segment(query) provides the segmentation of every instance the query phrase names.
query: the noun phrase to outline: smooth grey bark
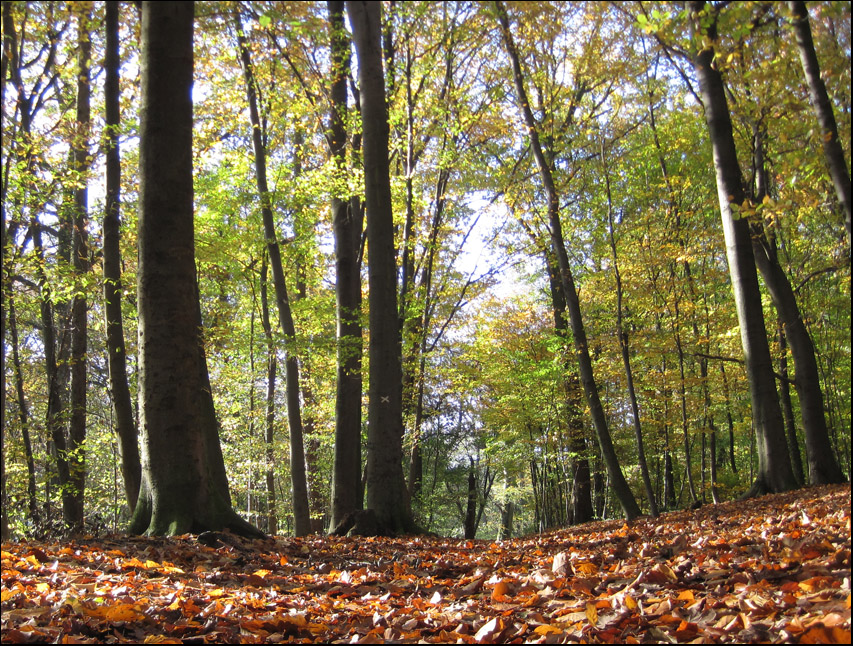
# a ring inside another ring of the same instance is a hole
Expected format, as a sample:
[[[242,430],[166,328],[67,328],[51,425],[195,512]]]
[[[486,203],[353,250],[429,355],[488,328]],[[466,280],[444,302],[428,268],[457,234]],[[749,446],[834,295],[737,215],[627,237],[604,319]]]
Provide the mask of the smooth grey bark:
[[[105,156],[106,174],[106,200],[103,224],[103,266],[106,339],[111,398],[116,418],[116,429],[125,494],[131,513],[137,501],[141,477],[137,429],[127,375],[126,350],[122,314],[122,292],[120,239],[121,173],[119,138],[120,114],[120,99],[119,2],[111,1],[105,4],[106,37],[105,58],[105,79],[104,83],[107,143]]]
[[[194,2],[143,2],[141,24],[141,87],[138,250],[139,364],[142,479],[138,502],[128,530],[132,533],[167,535],[225,529],[249,536],[264,536],[232,509],[201,335],[201,318],[194,252],[192,138],[193,28]]]
[[[280,326],[285,338],[285,383],[290,443],[290,460],[295,536],[305,536],[311,532],[309,500],[305,460],[300,393],[299,361],[292,346],[296,335],[272,210],[266,174],[266,152],[262,137],[262,129],[257,103],[257,90],[249,51],[243,31],[238,8],[234,13],[234,23],[237,34],[239,55],[245,79],[249,107],[257,185],[261,203],[261,210],[270,266],[272,273]]]
[[[389,131],[381,48],[380,3],[348,0],[347,7],[359,63],[359,82],[363,131],[363,148],[367,221],[369,293],[369,397],[368,412],[367,507],[376,513],[381,533],[409,532],[415,529],[411,514],[402,467],[402,375],[401,342],[397,304],[396,266],[388,152]]]
[[[361,320],[361,298],[360,249],[363,224],[363,211],[345,195],[334,195],[331,202],[331,211],[335,244],[336,281],[335,285],[337,329],[335,424],[335,446],[332,487],[332,505],[330,527],[335,529],[348,513],[363,509],[361,480],[362,363],[363,347]],[[338,172],[342,175],[346,172],[347,110],[347,79],[350,67],[350,44],[343,18],[344,4],[343,0],[329,0],[328,4],[332,68],[329,138],[330,150]]]
[[[532,112],[525,88],[519,57],[509,25],[509,18],[502,2],[494,2],[504,42],[512,64],[514,83],[520,108],[523,114],[531,146],[547,198],[547,208],[552,247],[558,266],[572,331],[581,380],[600,447],[610,478],[611,485],[627,519],[634,519],[642,513],[620,467],[610,434],[595,380],[577,291],[569,264],[559,213],[559,196],[553,180],[552,165],[548,161],[540,141],[535,118]]]
[[[713,46],[707,46],[694,55],[693,64],[698,80],[712,146],[719,200],[731,281],[736,306],[750,389],[753,417],[759,460],[759,469],[754,483],[746,495],[784,491],[797,487],[788,453],[768,342],[748,219],[732,209],[744,204],[746,198],[737,157],[729,109],[720,72],[712,65],[715,53]],[[716,16],[707,14],[704,0],[694,0],[690,5],[694,33],[701,40],[707,36],[713,43],[716,39]]]
[[[822,78],[812,36],[807,8],[804,0],[790,0],[788,4],[792,14],[795,35],[805,78],[808,85],[812,106],[821,129],[823,150],[837,196],[844,212],[848,245],[853,244],[851,237],[851,183],[849,171],[840,139],[832,105]]]

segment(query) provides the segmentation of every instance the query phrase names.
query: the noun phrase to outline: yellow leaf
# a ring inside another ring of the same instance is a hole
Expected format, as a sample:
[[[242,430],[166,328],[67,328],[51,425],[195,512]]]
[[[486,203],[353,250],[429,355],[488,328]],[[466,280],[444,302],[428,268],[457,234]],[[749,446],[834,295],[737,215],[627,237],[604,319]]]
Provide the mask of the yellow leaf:
[[[586,615],[588,620],[591,625],[596,625],[598,618],[598,610],[594,604],[588,603],[586,606]]]
[[[146,560],[145,563],[145,567],[148,569],[156,569],[160,567],[160,564],[155,561],[151,560]]]
[[[557,627],[549,625],[540,625],[534,629],[534,633],[544,636],[550,634],[561,634],[565,631]]]
[[[626,607],[632,610],[638,608],[638,603],[633,597],[629,595],[625,595],[624,602]]]
[[[212,590],[208,592],[208,596],[213,599],[222,597],[226,594],[226,590],[222,588],[218,588]]]

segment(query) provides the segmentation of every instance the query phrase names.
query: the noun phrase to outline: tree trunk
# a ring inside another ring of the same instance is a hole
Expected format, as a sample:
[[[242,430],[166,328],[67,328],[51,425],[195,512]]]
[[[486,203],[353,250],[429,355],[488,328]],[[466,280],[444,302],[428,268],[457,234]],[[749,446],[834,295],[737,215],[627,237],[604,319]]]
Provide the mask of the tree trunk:
[[[86,472],[84,444],[86,434],[88,311],[88,302],[83,284],[84,276],[90,270],[87,227],[88,215],[88,195],[87,186],[89,162],[88,144],[90,124],[90,65],[91,43],[89,33],[90,12],[86,9],[77,17],[78,33],[78,59],[76,125],[72,146],[77,187],[75,191],[72,240],[72,264],[77,285],[76,294],[73,300],[71,318],[72,331],[71,352],[71,391],[68,448],[71,495],[67,500],[70,504],[65,510],[67,524],[77,530],[82,529],[84,513],[84,497]]]
[[[330,528],[337,527],[347,514],[363,509],[363,500],[361,482],[362,361],[363,349],[361,319],[361,298],[360,249],[364,213],[345,195],[334,195],[331,205],[336,264],[337,366],[335,416],[335,448],[332,487],[332,504]],[[332,76],[330,114],[330,150],[338,172],[342,178],[346,172],[347,108],[347,81],[350,65],[350,45],[343,19],[344,1],[330,0],[328,4],[332,65]]]
[[[141,25],[141,61],[142,75],[140,129],[139,248],[138,291],[142,458],[143,475],[138,502],[130,526],[130,532],[152,535],[171,535],[227,528],[250,537],[264,535],[232,510],[200,331],[201,319],[194,253],[192,146],[193,2],[161,2],[143,2]]]
[[[778,326],[779,357],[780,391],[780,398],[789,450],[795,475],[800,486],[806,483],[797,434],[788,378],[787,342],[781,321]]]
[[[738,473],[735,457],[734,444],[734,425],[731,410],[731,404],[727,378],[723,362],[720,362],[720,367],[723,383],[723,390],[726,407],[726,412],[728,432],[728,447],[730,465],[733,475]]]
[[[35,468],[30,431],[30,417],[24,389],[23,373],[20,358],[17,319],[11,285],[9,285],[8,310],[8,325],[10,336],[16,395],[27,467],[28,510],[31,517],[35,518],[38,512],[37,503],[37,494],[35,474]],[[8,425],[4,424],[4,432]],[[4,517],[7,509],[4,507]]]
[[[635,387],[630,359],[629,340],[623,321],[623,294],[621,276],[619,269],[617,250],[614,231],[613,207],[609,172],[606,161],[605,148],[602,141],[601,152],[601,161],[604,173],[607,201],[607,208],[609,240],[613,262],[617,302],[617,326],[616,331],[619,342],[631,408],[638,462],[645,489],[651,516],[657,517],[659,512],[647,464],[643,442],[643,435],[638,400]]]
[[[274,440],[275,418],[275,389],[277,373],[277,361],[276,346],[272,331],[269,308],[267,284],[268,263],[265,255],[262,262],[260,289],[261,293],[261,305],[262,325],[267,343],[267,385],[265,415],[265,431],[264,435],[265,451],[265,477],[267,492],[267,532],[271,534],[277,534],[278,526],[277,500],[275,488],[275,449]]]
[[[237,7],[234,13],[234,22],[237,33],[239,52],[247,90],[255,161],[256,178],[261,201],[261,210],[275,292],[280,325],[288,346],[295,342],[295,329],[283,269],[266,176],[266,153],[262,138],[262,128],[257,103],[257,90],[250,56]],[[303,424],[301,415],[299,365],[294,349],[285,347],[286,354],[285,369],[285,381],[290,441],[290,458],[295,534],[300,537],[311,533],[309,502],[303,436]]]
[[[375,511],[381,531],[394,533],[414,530],[402,468],[402,381],[401,344],[397,303],[396,269],[388,152],[388,122],[381,48],[380,15],[381,5],[373,2],[349,1],[347,5],[358,58],[363,135],[365,190],[367,212],[370,324],[367,489],[367,507]]]
[[[786,443],[767,337],[748,220],[733,212],[733,206],[740,207],[746,202],[735,146],[730,115],[720,72],[712,66],[715,54],[713,47],[706,47],[695,55],[693,62],[698,79],[712,146],[728,261],[749,380],[754,424],[759,453],[759,470],[756,480],[748,494],[786,491],[796,486]],[[706,9],[703,0],[695,0],[690,4],[695,33],[700,39],[705,37],[701,16]],[[712,42],[716,39],[716,28],[713,23],[706,33]]]
[[[824,153],[837,196],[844,212],[848,245],[853,244],[851,237],[851,181],[832,106],[824,83],[821,77],[819,65],[811,33],[808,11],[803,0],[790,0],[788,4],[792,13],[794,29],[802,66],[809,90],[812,105],[821,129]]]
[[[804,431],[810,484],[814,485],[843,483],[845,479],[830,442],[825,415],[824,400],[814,344],[802,318],[795,294],[790,281],[779,261],[775,238],[770,229],[770,236],[762,221],[752,221],[751,226],[751,237],[756,263],[784,327],[784,336],[791,349],[796,374],[795,385],[800,401],[800,411]],[[754,166],[756,170],[755,203],[762,203],[769,189],[765,164],[762,132],[759,127],[754,127]],[[793,460],[796,466],[798,456]]]
[[[523,113],[533,152],[547,198],[547,207],[552,246],[560,272],[563,290],[567,304],[581,379],[600,447],[614,491],[627,519],[634,519],[642,513],[621,470],[609,431],[595,380],[577,292],[569,265],[559,213],[559,197],[553,180],[551,164],[547,160],[539,139],[536,122],[526,92],[519,58],[509,26],[509,19],[502,2],[495,2],[504,42],[513,67],[513,75],[519,106]]]
[[[565,394],[566,418],[569,435],[570,450],[574,454],[571,467],[573,475],[573,480],[570,522],[575,525],[590,521],[595,517],[591,497],[590,470],[585,439],[581,388],[577,375],[570,373],[569,358],[568,353],[564,360],[564,370],[563,385]],[[558,337],[568,342],[569,338],[566,316],[566,303],[558,268],[551,253],[546,248],[544,255],[549,278],[555,330]]]
[[[138,434],[127,376],[126,352],[122,318],[122,296],[120,240],[120,199],[121,173],[118,130],[120,121],[119,48],[119,3],[106,2],[105,100],[107,145],[106,152],[106,204],[103,223],[103,261],[106,338],[111,397],[116,419],[116,429],[125,493],[129,508],[132,513],[137,501],[141,477],[138,443]]]

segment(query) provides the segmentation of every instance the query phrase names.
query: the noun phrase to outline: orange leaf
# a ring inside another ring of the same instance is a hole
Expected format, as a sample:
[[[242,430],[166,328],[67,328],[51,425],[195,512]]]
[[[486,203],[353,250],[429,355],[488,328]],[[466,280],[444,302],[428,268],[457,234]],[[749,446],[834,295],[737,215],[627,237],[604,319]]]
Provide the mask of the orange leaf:
[[[563,634],[564,631],[561,629],[551,625],[542,625],[535,628],[533,632],[540,635],[544,636],[550,634]]]
[[[492,592],[491,597],[493,601],[505,601],[507,598],[507,593],[509,590],[509,586],[506,580],[500,580],[495,586]]]
[[[690,601],[690,602],[694,601],[694,594],[692,590],[683,590],[678,594],[677,600],[684,601]]]

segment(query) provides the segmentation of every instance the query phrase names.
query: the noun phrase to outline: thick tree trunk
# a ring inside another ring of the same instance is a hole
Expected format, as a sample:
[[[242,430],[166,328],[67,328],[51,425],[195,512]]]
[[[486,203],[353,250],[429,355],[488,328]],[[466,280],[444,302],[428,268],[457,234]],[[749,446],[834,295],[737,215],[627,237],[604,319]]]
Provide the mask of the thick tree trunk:
[[[126,352],[122,316],[122,296],[120,240],[120,199],[121,173],[118,130],[120,121],[119,52],[119,3],[107,2],[105,7],[106,15],[105,91],[106,133],[108,143],[106,151],[106,204],[103,223],[103,260],[106,337],[111,396],[116,418],[116,429],[125,493],[130,511],[134,510],[137,501],[141,477],[138,443],[138,435],[127,377]]]
[[[548,162],[540,142],[536,123],[526,92],[519,58],[509,26],[509,19],[502,2],[495,2],[504,42],[512,64],[514,80],[519,106],[523,114],[533,152],[540,174],[547,199],[547,207],[552,247],[558,265],[572,330],[581,379],[601,451],[610,477],[611,484],[627,519],[637,518],[642,513],[620,467],[607,424],[594,376],[578,295],[568,260],[559,213],[559,198],[553,179],[551,166]]]
[[[335,529],[348,513],[363,509],[363,500],[361,482],[362,361],[363,349],[361,321],[361,298],[360,250],[363,222],[362,212],[346,194],[333,196],[331,205],[336,264],[337,366],[335,416],[335,448],[332,487],[332,509],[330,527]],[[328,5],[332,68],[329,140],[331,153],[341,177],[346,173],[347,107],[347,81],[350,65],[350,45],[343,19],[344,4],[343,0],[329,0]]]
[[[748,494],[786,491],[796,486],[784,433],[783,422],[776,389],[751,241],[749,223],[747,217],[739,217],[732,211],[746,202],[735,146],[730,115],[720,72],[712,64],[715,53],[713,47],[706,47],[695,55],[693,63],[698,79],[712,146],[729,268],[749,380],[754,424],[759,456],[759,470],[756,481]],[[690,3],[694,29],[699,38],[717,39],[714,23],[707,31],[701,26],[705,3],[700,0]]]
[[[288,346],[295,342],[295,329],[283,269],[266,176],[266,153],[262,139],[262,129],[257,103],[257,91],[249,52],[243,31],[238,8],[233,15],[238,38],[239,54],[244,73],[251,121],[257,183],[261,201],[261,210],[275,292],[280,325]],[[290,434],[290,459],[295,535],[302,536],[311,533],[309,500],[305,460],[300,394],[301,394],[298,359],[293,348],[286,348],[285,380],[288,419]]]
[[[142,10],[139,226],[139,265],[138,278],[141,429],[143,476],[137,505],[130,526],[130,533],[169,535],[227,528],[244,535],[264,535],[232,510],[200,331],[201,319],[194,255],[192,147],[193,2],[143,2]]]
[[[790,281],[779,261],[775,238],[771,229],[766,229],[762,221],[752,221],[751,226],[753,251],[758,268],[784,327],[784,338],[790,346],[796,374],[795,387],[799,396],[801,417],[804,431],[809,472],[809,482],[813,485],[842,483],[846,480],[833,451],[826,422],[824,400],[814,344],[802,318],[796,296]],[[766,173],[762,129],[754,125],[754,166],[756,170],[755,203],[761,203],[769,190],[769,181]],[[797,465],[799,461],[799,450],[795,442],[791,449],[797,452],[793,464]],[[799,482],[804,482],[800,466]]]
[[[845,214],[845,226],[849,245],[853,244],[851,237],[851,181],[832,106],[824,83],[821,77],[819,64],[814,46],[806,3],[801,0],[790,0],[788,4],[793,16],[793,24],[802,66],[809,89],[811,102],[821,130],[824,153],[837,196]]]
[[[381,46],[380,19],[381,5],[373,2],[349,1],[347,5],[359,63],[359,81],[363,130],[365,189],[367,212],[370,324],[367,489],[367,507],[375,512],[382,531],[396,533],[414,530],[402,468],[402,381],[401,344],[397,303],[396,269],[388,152],[389,136]]]

